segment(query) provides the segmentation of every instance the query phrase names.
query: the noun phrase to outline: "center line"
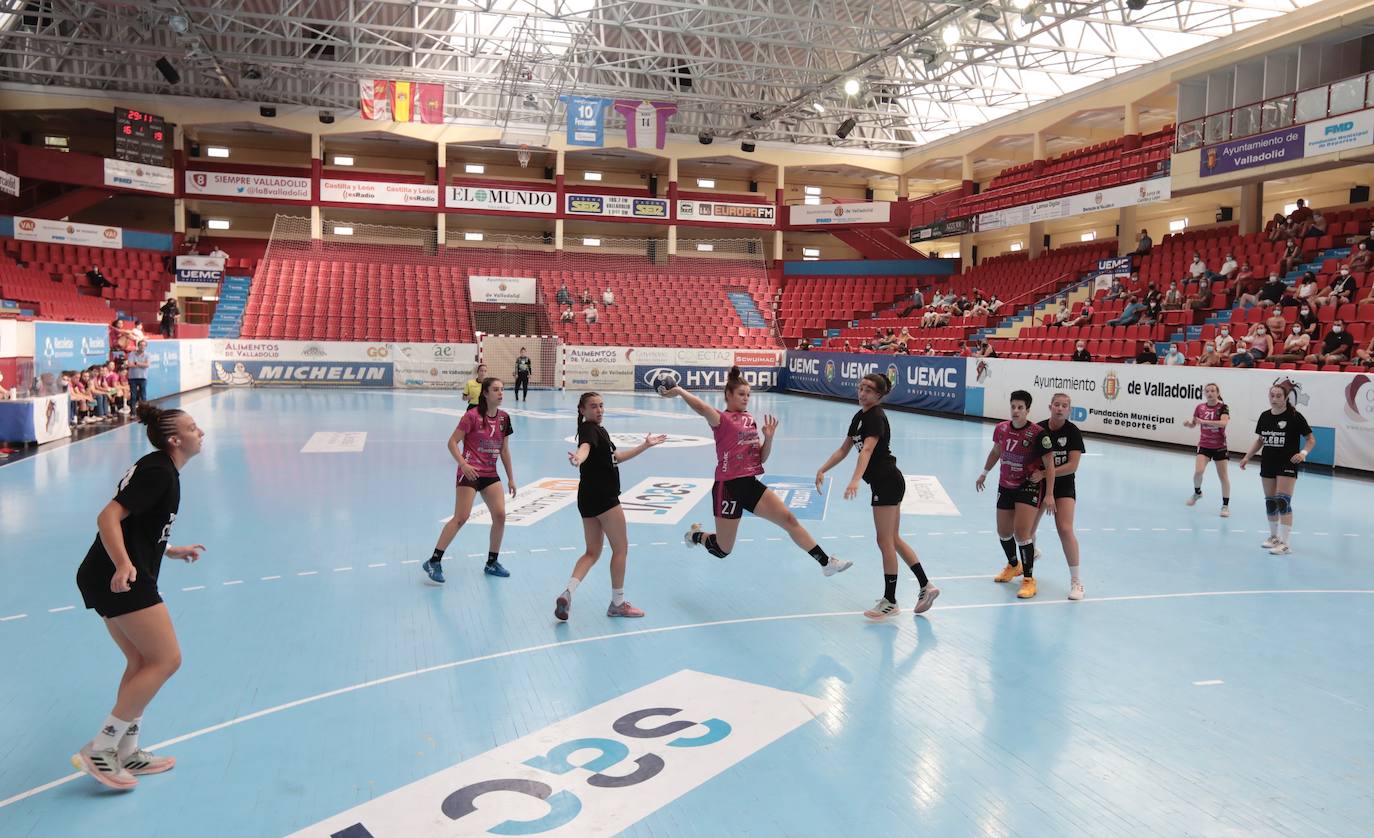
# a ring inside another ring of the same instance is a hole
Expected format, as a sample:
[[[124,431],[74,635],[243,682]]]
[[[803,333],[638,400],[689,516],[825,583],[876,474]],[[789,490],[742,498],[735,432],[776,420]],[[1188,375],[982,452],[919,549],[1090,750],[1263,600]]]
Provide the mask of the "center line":
[[[771,542],[775,542],[783,540],[780,538],[782,537],[767,537],[766,540]]]
[[[181,590],[184,592],[203,590],[206,587],[203,585],[194,586],[184,587]]]
[[[299,576],[304,576],[317,575],[318,571],[312,571],[305,571],[296,573]]]
[[[372,563],[368,565],[368,568],[375,568],[382,567],[386,566],[386,563]]]
[[[333,569],[333,572],[345,572],[350,571],[354,568],[350,567],[337,567]]]
[[[0,617],[0,622],[4,622],[17,620],[26,618],[28,616],[26,613],[22,613],[4,617]]]
[[[48,613],[58,613],[70,610],[74,610],[75,606],[71,605],[56,608],[48,609]]]
[[[230,581],[226,581],[221,584],[224,586],[230,586],[239,585],[243,584],[243,580],[232,580]]]
[[[668,542],[663,542],[659,541],[661,542],[651,542],[651,546],[666,546]]]
[[[578,548],[570,546],[567,546],[558,548],[562,551],[572,551],[578,549]]]
[[[1136,532],[1140,532],[1142,528],[1134,527],[1129,527],[1128,526],[1127,531]]]
[[[1205,680],[1192,682],[1193,686],[1212,686],[1224,684],[1224,680]]]
[[[281,579],[281,575],[270,575],[261,577],[260,576],[261,581],[269,581]]]
[[[420,560],[402,560],[400,564],[415,564],[420,563]]]
[[[537,553],[548,552],[548,548],[531,548],[529,552],[533,553]]]

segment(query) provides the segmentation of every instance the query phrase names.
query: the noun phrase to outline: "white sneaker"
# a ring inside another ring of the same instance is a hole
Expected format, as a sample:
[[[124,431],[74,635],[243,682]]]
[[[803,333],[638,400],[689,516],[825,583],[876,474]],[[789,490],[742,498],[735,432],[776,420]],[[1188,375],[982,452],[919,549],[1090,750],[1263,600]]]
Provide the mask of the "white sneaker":
[[[137,778],[122,766],[117,754],[117,749],[94,750],[89,742],[70,758],[73,766],[86,773],[106,787],[117,790],[130,790],[137,786],[138,782]]]
[[[684,539],[686,546],[690,548],[693,547],[698,546],[697,542],[693,539],[693,535],[702,531],[701,525],[697,523],[693,523],[684,535]]]
[[[1071,581],[1071,587],[1067,598],[1072,601],[1079,601],[1084,598],[1085,594],[1084,588],[1081,581]]]
[[[824,576],[829,577],[842,572],[852,567],[852,561],[840,559],[834,556],[830,556],[828,562],[822,569]]]
[[[1185,502],[1187,506],[1192,507],[1201,499],[1201,495],[1197,493],[1193,493]]]
[[[871,620],[883,620],[898,612],[898,606],[884,597],[877,600],[873,607],[864,612],[864,616]]]
[[[1270,536],[1260,545],[1262,549],[1270,550],[1282,543],[1274,536]]]
[[[1219,516],[1223,518],[1229,518],[1231,515],[1230,507],[1225,505],[1220,509]]]
[[[921,614],[929,610],[940,593],[940,589],[932,585],[928,585],[922,589],[913,613],[917,614]]]
[[[1291,553],[1291,548],[1289,544],[1284,542],[1279,542],[1269,551],[1271,555],[1287,555]]]

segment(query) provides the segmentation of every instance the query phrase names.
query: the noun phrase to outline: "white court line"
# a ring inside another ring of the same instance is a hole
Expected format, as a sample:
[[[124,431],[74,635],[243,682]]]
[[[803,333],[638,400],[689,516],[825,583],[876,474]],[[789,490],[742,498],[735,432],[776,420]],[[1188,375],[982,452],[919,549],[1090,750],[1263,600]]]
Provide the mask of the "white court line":
[[[1345,537],[1354,538],[1358,538],[1359,536],[1358,534],[1354,533],[1343,533],[1344,538]]]
[[[282,577],[279,575],[270,575],[261,577],[260,576],[260,581],[271,581],[280,579]]]
[[[331,690],[243,715],[147,746],[148,750],[160,750],[254,720],[334,697],[431,673],[452,670],[478,663],[554,649],[599,642],[703,628],[821,618],[863,616],[858,610],[747,617],[628,631],[545,643],[429,666]],[[1131,595],[1092,598],[1074,602],[1057,599],[994,602],[947,606],[940,608],[940,613],[1012,607],[1021,608],[1066,606],[1089,607],[1097,603],[1240,596],[1262,596],[1306,594],[1319,595],[1341,594],[1374,595],[1374,589],[1297,589],[1293,590],[1262,590],[1216,591]],[[84,772],[76,772],[20,793],[0,801],[0,809],[86,776]]]
[[[780,537],[768,537],[764,540],[772,542],[777,542],[783,539]]]
[[[223,586],[232,586],[239,585],[243,584],[243,580],[230,580],[222,583]]]
[[[1192,682],[1192,686],[1215,686],[1224,684],[1224,680],[1217,679],[1215,680],[1205,680]]]
[[[74,605],[70,605],[60,607],[48,609],[48,613],[58,613],[76,609]]]
[[[1312,534],[1318,536],[1326,536],[1330,534],[1327,532],[1314,531]]]
[[[578,548],[570,546],[566,546],[564,547],[559,547],[560,551],[572,551],[578,549]]]
[[[205,589],[205,585],[198,585],[196,586],[192,586],[184,587],[181,589],[183,592],[187,592],[203,590]]]
[[[1128,526],[1127,531],[1134,532],[1138,532],[1142,531],[1141,528],[1135,527],[1129,527]]]
[[[658,542],[651,542],[650,546],[665,546],[669,543],[665,542],[660,542],[662,541]]]
[[[852,534],[848,536],[851,539],[862,539],[866,537],[866,536],[859,534]]]
[[[738,538],[735,540],[739,543],[753,542],[756,539],[750,538]],[[838,536],[831,536],[828,538],[838,538]]]
[[[367,568],[374,568],[385,567],[387,563],[374,563],[368,564]]]
[[[1116,528],[1108,528],[1104,527],[1100,529],[1103,532],[1116,532]]]
[[[3,617],[0,617],[0,622],[14,621],[26,618],[28,615],[25,613],[21,613],[19,614],[11,615]]]
[[[319,571],[315,571],[306,571],[298,572],[296,576],[308,576],[317,575]]]
[[[333,568],[333,572],[346,572],[354,570],[351,566],[347,567],[339,567]]]
[[[548,548],[532,548],[528,551],[531,553],[539,553],[548,552]]]
[[[403,560],[399,563],[404,564],[416,564],[420,563],[420,560]]]

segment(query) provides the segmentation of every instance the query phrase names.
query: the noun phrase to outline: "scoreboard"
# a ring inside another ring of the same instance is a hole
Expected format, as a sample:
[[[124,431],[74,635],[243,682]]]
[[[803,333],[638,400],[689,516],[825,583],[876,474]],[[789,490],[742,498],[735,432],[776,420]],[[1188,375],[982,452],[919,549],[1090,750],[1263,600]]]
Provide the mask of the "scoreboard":
[[[114,142],[114,155],[117,159],[150,165],[167,166],[171,137],[166,123],[163,117],[133,109],[116,108],[114,112],[115,135]]]

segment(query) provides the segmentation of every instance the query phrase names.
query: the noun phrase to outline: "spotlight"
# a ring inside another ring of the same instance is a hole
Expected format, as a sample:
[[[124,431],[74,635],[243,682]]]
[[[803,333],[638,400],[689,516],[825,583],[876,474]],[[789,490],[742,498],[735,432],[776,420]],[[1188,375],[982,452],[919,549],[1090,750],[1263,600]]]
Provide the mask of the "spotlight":
[[[856,125],[856,119],[851,117],[844,120],[837,128],[835,136],[840,139],[846,139]]]
[[[813,101],[811,104],[812,109],[819,114],[824,114],[826,110],[825,106],[819,101]]]
[[[1031,5],[1032,0],[1011,0],[1011,4],[1013,8],[1019,11],[1023,11]]]
[[[861,88],[860,82],[856,79],[850,78],[844,82],[843,89],[846,95],[851,96],[858,94]]]
[[[713,133],[706,131],[701,131],[698,135],[698,142],[703,145],[708,145],[712,143],[714,139]]]
[[[962,35],[961,30],[957,24],[948,24],[942,31],[941,36],[944,43],[948,46],[953,46],[960,42]]]
[[[173,15],[168,18],[168,27],[174,32],[178,34],[184,34],[188,32],[190,27],[189,19],[185,16],[181,15]]]
[[[983,22],[994,23],[998,21],[1000,17],[1000,13],[998,9],[991,4],[985,4],[974,15],[975,19]]]
[[[321,124],[333,124],[335,120],[334,114],[330,111],[321,110],[317,116]]]
[[[264,118],[276,118],[276,108],[273,106],[260,106],[260,116]]]
[[[1147,3],[1147,0],[1127,0],[1126,5],[1129,9],[1137,11],[1144,9]]]
[[[1043,12],[1043,6],[1039,3],[1032,2],[1022,11],[1021,20],[1023,24],[1030,25],[1036,23]]]
[[[741,142],[740,148],[742,152],[749,153],[754,153],[756,146],[754,142],[749,140],[745,140]]]
[[[168,83],[173,85],[178,84],[181,78],[178,71],[166,57],[161,57],[155,63],[156,68]]]

